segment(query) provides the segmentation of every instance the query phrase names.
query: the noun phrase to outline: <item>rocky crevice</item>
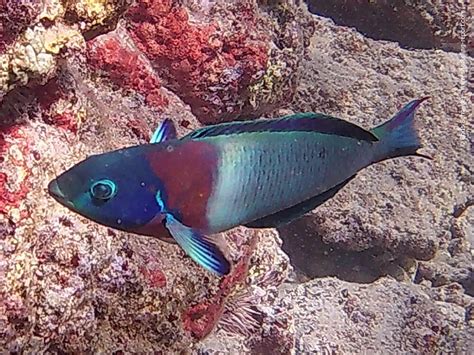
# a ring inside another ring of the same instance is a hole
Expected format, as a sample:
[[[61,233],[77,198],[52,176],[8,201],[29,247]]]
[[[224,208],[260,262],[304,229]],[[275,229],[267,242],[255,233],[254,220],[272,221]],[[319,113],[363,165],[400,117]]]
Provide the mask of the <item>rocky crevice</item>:
[[[402,48],[431,49],[441,49],[447,51],[459,52],[463,51],[463,41],[466,46],[465,50],[470,56],[474,55],[473,40],[469,38],[469,23],[468,19],[473,17],[469,14],[468,3],[448,1],[441,6],[435,6],[432,1],[394,0],[390,1],[382,0],[375,1],[359,0],[336,0],[332,1],[306,0],[309,10],[315,14],[333,19],[336,24],[355,28],[367,37],[377,40],[385,40],[398,42]],[[439,8],[455,8],[458,10],[448,15]]]

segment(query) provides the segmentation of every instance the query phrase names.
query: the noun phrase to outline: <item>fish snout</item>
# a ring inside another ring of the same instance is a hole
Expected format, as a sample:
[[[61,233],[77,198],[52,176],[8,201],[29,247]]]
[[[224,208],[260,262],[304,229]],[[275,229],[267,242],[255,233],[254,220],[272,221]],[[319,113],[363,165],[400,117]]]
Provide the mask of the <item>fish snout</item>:
[[[48,191],[51,196],[58,202],[61,204],[70,208],[74,208],[74,204],[73,203],[66,195],[61,189],[56,178],[48,184]]]
[[[60,188],[56,179],[53,179],[48,185],[48,191],[50,195],[56,199],[63,200],[64,200],[65,197],[63,193]]]

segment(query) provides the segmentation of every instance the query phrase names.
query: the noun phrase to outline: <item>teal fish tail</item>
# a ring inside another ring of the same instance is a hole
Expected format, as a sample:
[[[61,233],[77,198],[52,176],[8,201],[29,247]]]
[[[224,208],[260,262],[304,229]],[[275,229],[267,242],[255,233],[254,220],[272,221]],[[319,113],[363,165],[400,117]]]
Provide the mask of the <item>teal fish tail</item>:
[[[393,118],[379,126],[375,127],[370,131],[380,140],[377,146],[375,157],[375,161],[380,161],[396,157],[414,155],[430,158],[417,152],[422,146],[417,132],[414,125],[414,118],[415,112],[421,103],[430,97],[428,97],[412,101],[402,108]]]

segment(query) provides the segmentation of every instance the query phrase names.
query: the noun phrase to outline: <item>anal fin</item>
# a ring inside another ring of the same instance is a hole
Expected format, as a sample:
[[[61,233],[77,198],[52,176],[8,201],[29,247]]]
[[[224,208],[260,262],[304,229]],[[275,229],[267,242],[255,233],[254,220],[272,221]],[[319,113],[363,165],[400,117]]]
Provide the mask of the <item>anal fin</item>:
[[[289,223],[314,209],[331,198],[350,181],[357,175],[354,175],[343,182],[320,194],[291,207],[273,214],[251,222],[246,224],[245,226],[251,228],[276,228]]]

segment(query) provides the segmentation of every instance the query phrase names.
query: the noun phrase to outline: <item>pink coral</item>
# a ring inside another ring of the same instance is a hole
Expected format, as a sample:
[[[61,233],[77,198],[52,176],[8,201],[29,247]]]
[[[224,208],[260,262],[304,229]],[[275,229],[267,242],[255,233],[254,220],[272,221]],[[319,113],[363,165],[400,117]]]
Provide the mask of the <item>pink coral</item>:
[[[21,126],[17,125],[0,129],[0,161],[4,162],[5,156],[12,145],[11,140],[15,141],[21,155],[19,157],[11,155],[9,156],[9,160],[14,164],[16,168],[21,170],[22,172],[19,179],[13,179],[4,172],[0,172],[0,213],[4,214],[8,214],[12,208],[17,208],[26,197],[30,189],[29,177],[31,173],[27,166],[23,157],[30,153],[30,148],[27,141],[23,136],[23,131]],[[14,184],[15,186],[12,190],[11,185]],[[19,217],[25,217],[24,213]]]
[[[93,40],[88,42],[88,50],[87,55],[89,64],[94,67],[100,69],[106,77],[116,84],[128,90],[134,90],[145,96],[145,100],[148,105],[159,108],[167,104],[166,98],[162,95],[160,90],[161,86],[158,78],[153,72],[139,56],[138,54],[127,48],[114,37],[110,37],[104,40],[100,39]]]
[[[250,260],[255,243],[255,240],[253,240],[249,249],[239,262],[235,265],[231,274],[223,278],[219,286],[219,291],[210,299],[190,307],[182,313],[183,328],[193,334],[196,338],[201,339],[205,337],[212,331],[224,312],[224,306],[227,298],[238,285],[244,282],[247,276]]]
[[[144,276],[149,285],[153,288],[159,288],[166,287],[167,283],[166,277],[162,270],[156,267],[141,267],[140,270]]]
[[[238,116],[243,109],[234,103],[239,102],[248,95],[248,88],[266,68],[268,57],[268,46],[266,41],[253,39],[248,30],[244,27],[230,33],[222,33],[217,24],[207,24],[199,25],[191,24],[186,10],[171,0],[140,0],[130,8],[126,16],[129,21],[129,31],[139,49],[145,53],[161,76],[167,80],[170,87],[192,108],[193,112],[202,122],[209,123]]]
[[[182,314],[183,328],[193,334],[196,338],[200,339],[205,337],[211,332],[222,313],[223,309],[223,303],[214,303],[211,301],[205,301],[189,308]]]
[[[54,108],[62,101],[71,102],[75,101],[75,94],[71,88],[66,88],[64,84],[57,78],[54,78],[46,84],[36,88],[38,102],[42,111],[42,115],[45,122],[52,125],[68,130],[76,134],[79,125],[79,121],[72,109],[58,111]]]

